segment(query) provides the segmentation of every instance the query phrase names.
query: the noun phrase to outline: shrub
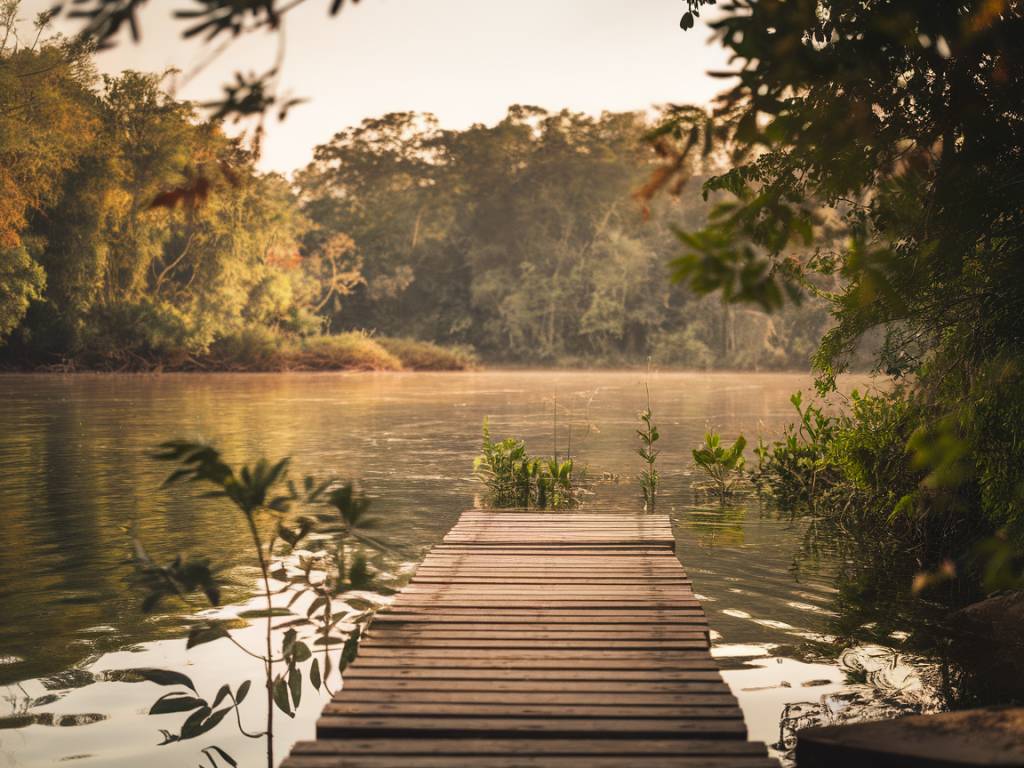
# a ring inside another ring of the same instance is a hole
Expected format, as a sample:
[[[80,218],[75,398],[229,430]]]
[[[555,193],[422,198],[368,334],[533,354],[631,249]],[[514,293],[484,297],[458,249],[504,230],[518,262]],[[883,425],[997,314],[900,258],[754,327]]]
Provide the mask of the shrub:
[[[406,369],[427,371],[462,370],[474,368],[477,363],[475,354],[471,348],[461,346],[443,347],[435,343],[408,338],[376,337],[377,344],[398,358]]]
[[[299,340],[287,353],[287,367],[291,369],[322,370],[352,369],[357,370],[402,370],[402,361],[367,334],[360,331],[351,331],[340,334],[313,336]]]
[[[265,326],[254,324],[249,324],[222,336],[212,345],[208,360],[216,367],[228,370],[261,371],[273,371],[282,370],[285,366],[285,357],[282,351],[283,337],[281,333]]]

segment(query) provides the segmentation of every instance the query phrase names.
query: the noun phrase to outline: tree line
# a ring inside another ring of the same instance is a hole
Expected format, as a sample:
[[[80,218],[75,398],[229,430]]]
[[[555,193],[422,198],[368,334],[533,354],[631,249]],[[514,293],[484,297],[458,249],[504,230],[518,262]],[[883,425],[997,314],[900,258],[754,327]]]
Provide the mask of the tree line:
[[[829,320],[826,302],[816,299],[774,314],[726,305],[666,280],[666,263],[676,247],[671,227],[694,228],[704,221],[701,201],[660,199],[645,203],[634,195],[660,160],[646,138],[662,116],[611,112],[597,117],[514,105],[497,125],[445,131],[430,114],[393,113],[338,132],[290,182],[280,175],[258,172],[254,155],[192,104],[171,97],[158,74],[97,75],[89,44],[46,35],[44,18],[33,40],[22,42],[11,13],[0,29],[0,108],[0,357],[9,366],[113,369],[347,367],[352,357],[335,355],[339,337],[357,346],[393,336],[476,350],[487,361],[523,364],[655,364],[704,368],[804,368]],[[707,157],[690,169],[699,178],[715,160]],[[383,354],[374,354],[365,367],[389,367]]]

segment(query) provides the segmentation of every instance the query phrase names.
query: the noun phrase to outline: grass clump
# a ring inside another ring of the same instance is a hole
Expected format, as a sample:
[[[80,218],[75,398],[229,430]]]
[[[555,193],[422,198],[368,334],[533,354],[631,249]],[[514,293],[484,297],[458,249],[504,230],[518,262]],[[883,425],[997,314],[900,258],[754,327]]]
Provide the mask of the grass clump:
[[[338,334],[313,336],[302,339],[296,347],[288,352],[288,368],[294,370],[360,370],[393,371],[402,369],[403,365],[401,360],[381,345],[378,341],[361,331],[351,331]]]
[[[477,364],[477,359],[471,348],[462,346],[444,347],[432,342],[422,341],[405,337],[377,337],[376,340],[380,346],[399,359],[406,369],[422,371],[444,371],[473,369]]]
[[[375,337],[363,331],[351,331],[334,334],[319,334],[303,336],[259,325],[247,325],[221,337],[212,345],[208,354],[200,359],[196,367],[215,370],[264,372],[269,371],[317,371],[340,370],[385,371],[416,370],[464,370],[475,366],[476,360],[471,350],[461,347],[446,348],[433,343],[401,338]]]

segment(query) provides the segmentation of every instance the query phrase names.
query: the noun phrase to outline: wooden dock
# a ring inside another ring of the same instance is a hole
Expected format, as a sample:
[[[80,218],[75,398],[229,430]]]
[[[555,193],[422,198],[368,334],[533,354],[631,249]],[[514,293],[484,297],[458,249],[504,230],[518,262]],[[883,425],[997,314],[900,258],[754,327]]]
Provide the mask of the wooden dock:
[[[361,645],[357,660],[344,676],[344,689],[329,703],[317,725],[317,741],[299,742],[282,768],[466,768],[643,766],[767,768],[774,765],[763,744],[749,742],[741,711],[710,656],[707,621],[677,557],[668,517],[657,515],[475,511],[466,511],[441,545],[435,546],[387,611],[378,615]]]

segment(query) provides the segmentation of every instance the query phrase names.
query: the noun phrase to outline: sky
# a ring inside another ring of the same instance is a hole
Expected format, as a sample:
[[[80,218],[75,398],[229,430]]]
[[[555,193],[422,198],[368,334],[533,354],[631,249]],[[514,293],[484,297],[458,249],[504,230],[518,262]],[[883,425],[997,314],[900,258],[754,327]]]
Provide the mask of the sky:
[[[460,129],[479,122],[492,124],[502,118],[510,104],[529,104],[552,110],[565,108],[590,113],[643,109],[662,103],[707,104],[723,87],[723,81],[708,76],[706,71],[728,69],[723,48],[707,42],[711,32],[701,24],[685,33],[677,24],[686,5],[678,0],[364,0],[346,3],[335,18],[327,15],[328,0],[309,0],[286,16],[282,91],[309,99],[281,122],[269,121],[260,166],[286,174],[310,162],[314,147],[363,119],[397,111],[430,111],[445,128]],[[100,71],[114,73],[127,69],[159,72],[172,66],[188,73],[211,54],[213,47],[181,39],[182,24],[171,17],[174,10],[196,5],[195,0],[150,0],[141,16],[142,42],[136,45],[126,38],[97,58]],[[260,72],[270,67],[278,51],[277,37],[266,32],[241,38],[176,92],[178,97],[204,102],[217,98],[235,71]],[[25,19],[53,5],[53,0],[23,0]],[[72,31],[78,27],[60,24],[60,31]]]

